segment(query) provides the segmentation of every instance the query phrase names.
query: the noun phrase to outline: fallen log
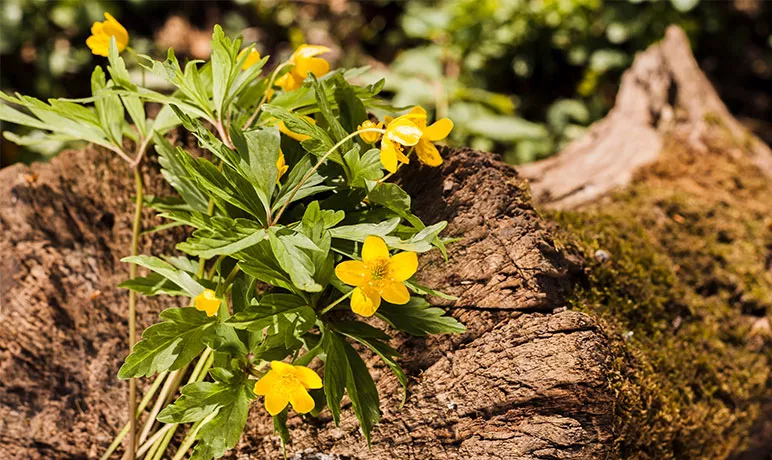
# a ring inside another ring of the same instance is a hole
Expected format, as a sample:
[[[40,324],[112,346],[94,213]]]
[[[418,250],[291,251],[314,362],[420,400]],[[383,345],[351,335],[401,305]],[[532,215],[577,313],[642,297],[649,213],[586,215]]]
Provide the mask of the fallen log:
[[[399,179],[414,198],[414,211],[428,223],[449,220],[446,236],[460,238],[449,247],[449,261],[432,252],[421,258],[420,281],[459,297],[455,302],[433,299],[468,326],[465,335],[394,339],[410,381],[408,402],[400,409],[399,382],[374,359],[370,361],[381,394],[389,397],[369,451],[349,409],[337,428],[325,410],[316,418],[289,420],[293,443],[287,451],[298,458],[472,458],[723,457],[742,450],[753,422],[761,417],[766,385],[769,324],[765,319],[772,301],[770,265],[772,188],[768,184],[769,150],[732,119],[696,67],[682,64],[691,57],[683,33],[672,28],[664,41],[640,55],[624,78],[616,109],[586,136],[554,159],[520,169],[533,183],[489,154],[466,150],[446,150],[442,169],[409,168]],[[125,422],[124,384],[114,378],[125,353],[125,294],[114,286],[127,277],[128,267],[120,263],[130,234],[132,177],[119,162],[96,150],[63,153],[49,164],[11,167],[0,171],[0,292],[0,455],[4,458],[95,458]],[[282,447],[263,408],[252,407],[246,433],[230,458],[280,458]],[[179,230],[144,235],[142,253],[170,251],[182,235]],[[158,311],[171,305],[167,298],[141,298],[139,325],[150,325]],[[152,160],[142,171],[151,194],[170,194]],[[540,205],[565,209],[581,207],[581,212],[535,211],[531,194]],[[652,90],[628,98],[650,78]],[[159,224],[148,212],[143,228]]]

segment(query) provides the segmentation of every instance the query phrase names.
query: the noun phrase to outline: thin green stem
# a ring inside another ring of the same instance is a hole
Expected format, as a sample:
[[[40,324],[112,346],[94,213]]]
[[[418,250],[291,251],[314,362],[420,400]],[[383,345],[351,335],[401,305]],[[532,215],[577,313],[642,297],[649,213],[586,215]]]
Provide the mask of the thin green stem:
[[[133,220],[131,246],[130,250],[132,256],[138,255],[138,245],[141,229],[142,211],[144,199],[144,188],[140,169],[138,165],[134,168],[136,195],[134,222]],[[129,388],[128,403],[129,409],[128,413],[129,421],[129,439],[127,451],[129,458],[134,458],[136,449],[136,414],[137,410],[136,399],[136,379],[132,378],[129,381]],[[133,350],[136,340],[136,312],[137,294],[134,290],[130,290],[129,295],[128,324],[129,322],[129,350]],[[130,263],[130,279],[134,279],[137,275],[137,265]]]
[[[242,128],[242,132],[246,130],[250,127],[257,117],[263,104],[266,100],[272,88],[279,71],[291,63],[289,62],[285,62],[277,67],[272,74],[268,84],[265,90],[261,99],[258,103],[253,113],[247,121]]]
[[[293,189],[286,201],[275,217],[269,220],[269,226],[273,223],[278,222],[281,216],[291,202],[294,197],[303,185],[326,160],[326,159],[340,147],[349,140],[362,133],[371,132],[385,133],[385,129],[375,128],[366,128],[364,129],[358,130],[346,136],[322,155],[314,167],[303,176],[300,181]]]
[[[343,301],[352,295],[355,289],[351,289],[350,291],[339,298],[330,304],[320,311],[318,315],[320,316],[324,314]]]
[[[233,283],[240,270],[240,269],[237,263],[231,271],[223,284],[224,288],[222,289],[227,289],[227,285],[228,286]]]
[[[152,385],[139,404],[137,408],[136,417],[138,418],[147,406],[164,380],[167,376],[169,372],[162,372],[156,376],[156,378]],[[107,460],[118,447],[130,430],[130,424],[128,421],[118,434],[100,459],[101,460]]]

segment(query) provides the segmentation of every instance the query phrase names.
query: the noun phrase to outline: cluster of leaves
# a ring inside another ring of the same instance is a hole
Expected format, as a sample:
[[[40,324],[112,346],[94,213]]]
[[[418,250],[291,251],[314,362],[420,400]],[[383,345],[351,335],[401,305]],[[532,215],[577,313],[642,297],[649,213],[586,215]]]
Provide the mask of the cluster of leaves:
[[[92,75],[93,97],[77,101],[51,100],[47,103],[23,96],[2,96],[23,110],[0,104],[0,119],[47,130],[52,137],[85,140],[124,154],[122,144],[155,145],[164,177],[179,196],[147,198],[147,203],[170,221],[155,230],[186,224],[194,231],[176,247],[184,255],[134,256],[123,260],[146,268],[149,274],[125,281],[121,286],[144,294],[197,298],[207,291],[220,301],[218,310],[210,313],[193,306],[167,309],[160,313],[161,322],[147,328],[118,373],[123,379],[183,370],[202,353],[208,358],[210,382],[199,379],[183,387],[180,398],[160,412],[157,420],[169,424],[195,423],[190,435],[198,441],[193,453],[196,460],[220,457],[237,443],[247,420],[255,379],[264,375],[268,362],[285,360],[297,366],[323,362],[323,388],[309,391],[315,402],[311,417],[327,406],[338,424],[344,393],[349,397],[367,443],[380,416],[380,397],[360,351],[368,350],[382,359],[406,389],[407,379],[397,361],[399,353],[388,344],[391,337],[384,331],[352,315],[342,301],[353,292],[334,275],[334,266],[342,260],[357,259],[364,239],[377,235],[393,250],[420,252],[446,249],[439,235],[446,225],[445,221],[427,227],[411,210],[411,197],[396,184],[385,182],[378,151],[356,135],[370,108],[385,106],[376,98],[384,82],[359,87],[348,82],[363,70],[335,70],[317,78],[311,72],[300,89],[274,93],[273,83],[293,66],[288,64],[262,76],[267,57],[247,66],[250,49],[242,50],[242,39],[230,40],[217,25],[212,36],[212,60],[180,63],[171,49],[163,62],[139,55],[140,65],[176,88],[170,96],[133,83],[113,38],[109,47],[109,81],[99,66]],[[405,305],[383,304],[375,314],[397,331],[413,335],[462,332],[465,327],[423,299],[426,294],[443,295],[410,279],[404,283],[414,294]],[[197,156],[171,144],[162,134],[178,123],[194,135],[207,155]],[[273,419],[283,442],[288,442],[287,408]],[[155,120],[146,119],[145,106],[150,102],[164,104]],[[285,175],[279,168],[281,157],[289,168]]]
[[[635,53],[662,37],[668,24],[681,24],[691,33],[715,29],[726,20],[714,5],[702,5],[696,9],[699,0],[676,0],[657,2],[586,0],[560,1],[494,0],[407,1],[401,20],[401,37],[391,41],[404,43],[407,49],[399,53],[389,67],[372,73],[372,78],[388,77],[385,89],[393,94],[393,104],[420,104],[454,120],[456,127],[451,138],[457,144],[502,153],[509,162],[527,162],[550,155],[583,133],[589,123],[600,118],[611,107],[620,72],[630,65]]]

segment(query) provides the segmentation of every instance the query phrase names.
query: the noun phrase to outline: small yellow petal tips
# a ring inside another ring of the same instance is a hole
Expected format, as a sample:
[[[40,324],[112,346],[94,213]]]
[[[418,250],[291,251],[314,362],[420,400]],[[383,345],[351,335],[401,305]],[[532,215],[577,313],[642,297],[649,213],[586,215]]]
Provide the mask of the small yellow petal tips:
[[[345,261],[339,264],[335,269],[336,276],[344,283],[355,287],[351,300],[352,310],[357,314],[368,317],[373,315],[381,304],[381,298],[392,304],[406,304],[410,299],[410,293],[404,284],[416,271],[419,263],[416,252],[404,252],[391,256],[383,239],[376,236],[368,236],[363,244],[362,253],[362,261]]]
[[[86,42],[87,46],[91,49],[93,54],[107,57],[109,53],[110,41],[111,37],[115,37],[117,47],[119,52],[123,51],[126,47],[129,40],[129,36],[127,30],[111,15],[105,12],[104,15],[106,19],[104,22],[95,22],[92,26],[91,31],[92,35],[87,38]]]
[[[278,182],[281,178],[287,171],[289,167],[287,166],[285,161],[285,157],[282,151],[280,149],[280,153],[276,163],[276,166],[278,170],[277,181]]]
[[[313,410],[315,404],[313,399],[308,392],[309,389],[322,389],[322,379],[312,370],[303,366],[295,366],[279,361],[271,361],[271,369],[255,383],[254,391],[257,396],[265,396],[265,406],[270,415],[274,416],[282,412],[289,402],[297,413],[305,414]]]
[[[360,136],[363,141],[368,144],[375,144],[381,137],[382,133],[372,131],[370,132],[366,132],[360,133]],[[357,127],[358,132],[367,129],[383,129],[383,123],[380,122],[376,124],[376,123],[370,120],[366,120],[361,124]]]
[[[221,300],[217,297],[215,292],[209,289],[206,289],[194,299],[195,308],[201,311],[205,311],[208,317],[216,315],[219,309],[221,302]]]
[[[260,61],[261,57],[259,52],[255,49],[251,49],[248,54],[244,63],[242,66],[242,70],[247,70],[258,62]],[[247,51],[246,47],[238,53],[237,60],[240,60]]]
[[[294,90],[301,87],[304,80],[309,72],[315,76],[320,77],[328,73],[330,69],[330,64],[325,60],[316,56],[332,51],[328,47],[303,44],[295,50],[289,61],[295,66],[287,73],[278,79],[275,83],[286,92]]]

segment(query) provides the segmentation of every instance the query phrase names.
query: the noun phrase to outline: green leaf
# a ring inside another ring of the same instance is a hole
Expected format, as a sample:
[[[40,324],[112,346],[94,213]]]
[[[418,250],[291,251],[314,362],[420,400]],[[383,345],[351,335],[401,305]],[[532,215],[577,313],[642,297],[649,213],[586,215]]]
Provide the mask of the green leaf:
[[[334,92],[335,101],[338,105],[340,121],[345,131],[350,132],[356,131],[359,125],[367,119],[367,113],[364,105],[350,85],[343,77],[336,78],[336,88]]]
[[[275,227],[271,227],[269,234],[270,244],[275,258],[283,270],[289,274],[294,285],[301,290],[309,292],[319,292],[323,288],[313,279],[314,269],[314,265],[309,255],[302,246],[299,246],[300,242],[296,235],[278,232]]]
[[[331,330],[325,330],[322,341],[323,348],[326,355],[325,364],[323,388],[325,393],[327,404],[333,417],[336,426],[340,424],[340,405],[345,389],[349,370],[348,365],[348,360],[344,346],[344,340]]]
[[[383,178],[384,175],[380,160],[380,150],[375,148],[367,150],[363,155],[359,156],[359,149],[355,148],[347,152],[344,156],[344,161],[347,169],[348,177],[348,184],[352,187],[365,188],[368,181],[377,181]]]
[[[199,441],[194,450],[191,459],[201,460],[222,457],[226,451],[235,447],[239,440],[246,424],[250,400],[254,398],[253,394],[249,386],[249,381],[245,381],[233,389],[233,396],[229,404],[222,405],[217,411],[216,415],[210,419],[202,422],[195,437]]]
[[[309,308],[306,300],[299,296],[293,294],[283,293],[278,293],[274,294],[268,294],[261,296],[258,305],[251,305],[243,311],[235,314],[226,323],[238,329],[245,329],[255,331],[261,330],[273,323],[271,317],[281,314],[296,312],[303,308]]]
[[[118,96],[107,92],[107,86],[104,72],[101,67],[97,66],[92,73],[91,82],[92,94],[102,96],[95,100],[95,105],[102,129],[111,141],[117,145],[122,145],[122,130],[124,122],[124,108]]]
[[[466,331],[465,326],[452,317],[445,316],[445,312],[441,308],[433,307],[424,299],[419,297],[411,297],[410,301],[403,305],[397,305],[387,304],[378,309],[377,315],[386,321],[396,329],[414,336],[423,336],[431,334],[454,333],[462,333]]]
[[[186,296],[189,294],[174,283],[162,276],[156,273],[152,273],[146,277],[139,277],[121,282],[117,287],[136,291],[146,295],[151,296],[163,294],[175,296]]]
[[[353,405],[355,414],[360,423],[360,426],[369,446],[371,439],[371,431],[374,426],[380,420],[380,401],[377,389],[366,365],[355,349],[343,340],[343,347],[345,351],[348,362],[346,388],[347,393]]]
[[[372,223],[364,223],[351,225],[339,226],[331,229],[330,232],[333,238],[343,239],[353,241],[364,242],[368,236],[377,236],[384,237],[396,229],[400,222],[400,218],[396,217],[376,224]]]
[[[152,325],[143,332],[142,339],[135,345],[133,350],[119,370],[118,377],[124,379],[135,377],[147,376],[160,372],[179,369],[186,365],[202,352],[205,347],[202,338],[205,330],[216,321],[216,317],[207,317],[205,313],[192,307],[172,308],[163,311],[160,315],[162,322]]]
[[[241,158],[241,170],[246,172],[247,176],[252,184],[257,190],[265,209],[271,209],[270,201],[277,182],[278,172],[276,164],[280,154],[280,135],[277,127],[270,127],[245,132],[241,134],[237,131],[232,132],[233,141]]]
[[[194,210],[201,212],[207,212],[208,208],[208,199],[198,188],[194,180],[192,180],[179,155],[189,155],[180,149],[176,150],[166,138],[158,133],[154,133],[155,148],[159,156],[159,162],[162,168],[161,172],[165,179],[180,195],[187,204]]]
[[[197,229],[186,241],[177,244],[178,249],[188,254],[208,259],[218,256],[235,254],[266,239],[267,235],[265,230],[255,225],[246,219],[213,218],[213,222],[220,220],[226,220],[233,224],[229,227],[221,226]]]
[[[286,450],[286,445],[290,443],[291,439],[289,430],[286,423],[289,409],[287,406],[282,412],[273,417],[274,432],[278,434],[280,438],[282,444],[282,448]]]
[[[184,386],[181,391],[181,395],[173,404],[166,407],[158,414],[157,420],[164,423],[190,423],[202,420],[222,407],[233,403],[238,396],[241,383],[236,386],[220,382],[194,382]]]
[[[379,356],[389,367],[395,375],[403,388],[403,394],[402,403],[404,406],[407,396],[407,378],[401,367],[396,360],[401,355],[387,343],[391,338],[386,333],[368,324],[357,321],[345,321],[332,324],[331,327],[345,335],[361,343],[369,348]]]
[[[194,297],[203,292],[205,288],[191,277],[189,274],[176,268],[172,265],[158,258],[143,255],[132,256],[121,259],[122,262],[131,263],[147,268],[169,280],[173,283],[185,290],[190,297]]]
[[[220,25],[218,24],[214,26],[211,44],[212,54],[211,58],[212,66],[213,88],[213,95],[215,108],[221,120],[223,117],[223,103],[228,92],[231,81],[231,75],[233,68],[235,55],[232,54],[232,46],[230,41],[225,35]]]

